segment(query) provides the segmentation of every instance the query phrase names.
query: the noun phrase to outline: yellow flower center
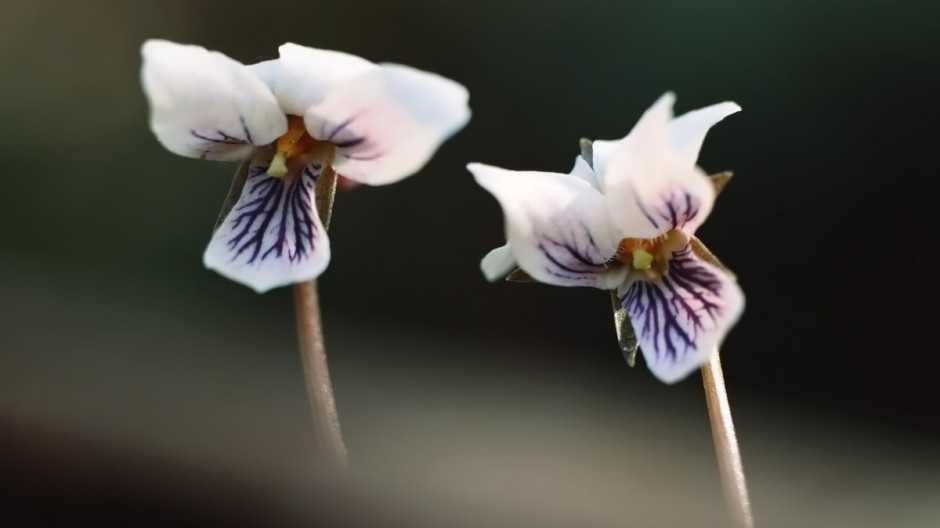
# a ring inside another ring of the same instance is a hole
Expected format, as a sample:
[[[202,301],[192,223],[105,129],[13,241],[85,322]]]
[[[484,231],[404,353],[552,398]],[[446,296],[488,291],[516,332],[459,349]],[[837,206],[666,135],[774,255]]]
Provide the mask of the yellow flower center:
[[[303,117],[287,116],[288,122],[288,131],[276,141],[275,146],[276,151],[267,172],[271,177],[282,177],[288,175],[296,175],[311,161],[327,162],[331,157],[334,148],[330,143],[317,140],[310,136],[306,129]]]
[[[625,238],[620,242],[614,259],[624,264],[629,265],[632,269],[643,272],[649,280],[656,280],[668,274],[668,264],[673,252],[683,248],[689,241],[688,235],[679,230],[674,229],[653,239],[645,239]]]

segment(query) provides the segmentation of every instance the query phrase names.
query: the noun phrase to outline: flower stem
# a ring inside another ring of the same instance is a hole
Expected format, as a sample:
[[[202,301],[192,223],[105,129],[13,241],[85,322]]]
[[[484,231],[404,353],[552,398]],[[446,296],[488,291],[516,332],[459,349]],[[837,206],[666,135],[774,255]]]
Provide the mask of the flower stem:
[[[340,425],[328,367],[323,335],[316,281],[312,280],[294,284],[293,289],[300,351],[312,413],[321,454],[335,469],[341,472],[346,470],[348,463],[348,457]],[[325,228],[329,227],[337,181],[337,174],[326,164],[325,168],[318,179],[314,193],[317,212]]]
[[[753,528],[754,523],[746,481],[721,366],[719,350],[716,348],[710,360],[702,368],[703,384],[722,485],[728,510],[736,528]],[[715,266],[733,278],[734,274],[718,260],[716,256],[697,238],[691,237],[690,244],[693,252],[701,259]],[[721,175],[712,176],[719,192],[732,173],[724,173],[724,182],[720,181]]]
[[[736,528],[753,528],[754,522],[744,472],[722,370],[718,350],[702,368],[703,383],[722,485],[729,514]]]

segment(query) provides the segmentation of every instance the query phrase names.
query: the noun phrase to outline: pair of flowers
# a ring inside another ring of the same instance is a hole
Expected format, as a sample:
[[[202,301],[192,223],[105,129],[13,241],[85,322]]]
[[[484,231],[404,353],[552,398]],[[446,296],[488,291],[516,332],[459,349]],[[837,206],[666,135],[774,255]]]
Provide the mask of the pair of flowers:
[[[374,185],[393,183],[418,171],[443,142],[466,124],[470,117],[467,89],[452,80],[401,65],[376,64],[348,54],[284,44],[279,59],[246,66],[218,52],[164,41],[147,41],[143,47],[142,83],[151,106],[151,127],[161,143],[172,152],[189,157],[225,161],[250,160],[246,183],[237,202],[214,233],[203,258],[206,266],[257,291],[312,279],[324,271],[331,257],[326,231],[315,211],[313,190],[318,177],[328,169],[359,183]],[[630,133],[619,141],[594,141],[592,160],[578,155],[571,173],[517,172],[479,164],[468,165],[478,183],[497,198],[505,214],[507,244],[488,253],[481,266],[488,280],[500,279],[518,266],[537,281],[564,286],[585,286],[614,291],[631,321],[649,370],[666,383],[682,379],[708,359],[743,310],[743,295],[733,279],[692,251],[693,235],[712,209],[716,190],[695,162],[708,128],[740,108],[734,103],[722,103],[672,118],[673,94],[663,95],[641,118]]]

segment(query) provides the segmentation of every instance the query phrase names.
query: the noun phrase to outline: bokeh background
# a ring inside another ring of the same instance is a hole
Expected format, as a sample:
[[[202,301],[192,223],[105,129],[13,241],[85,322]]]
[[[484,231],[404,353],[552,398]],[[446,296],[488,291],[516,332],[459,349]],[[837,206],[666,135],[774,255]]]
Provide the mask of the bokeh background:
[[[760,527],[931,527],[940,525],[940,409],[933,248],[940,49],[937,2],[612,0],[185,1],[184,0],[6,2],[0,18],[0,131],[4,178],[0,209],[0,526],[588,526],[727,526],[698,376],[672,387],[661,385],[640,365],[630,370],[617,349],[607,295],[596,291],[483,281],[478,259],[502,240],[502,217],[495,201],[475,185],[463,165],[474,160],[517,169],[568,170],[581,137],[616,139],[665,90],[677,91],[679,112],[732,98],[745,108],[712,130],[699,163],[708,170],[737,173],[699,236],[737,273],[749,299],[745,315],[724,344],[723,360]],[[179,158],[162,150],[147,128],[147,108],[139,86],[140,44],[149,37],[201,44],[247,63],[272,58],[285,40],[415,66],[456,78],[470,89],[474,118],[417,176],[390,187],[356,189],[338,196],[332,229],[333,261],[320,282],[334,386],[353,465],[353,478],[340,486],[321,477],[295,342],[289,290],[259,296],[202,268],[201,254],[236,167]]]

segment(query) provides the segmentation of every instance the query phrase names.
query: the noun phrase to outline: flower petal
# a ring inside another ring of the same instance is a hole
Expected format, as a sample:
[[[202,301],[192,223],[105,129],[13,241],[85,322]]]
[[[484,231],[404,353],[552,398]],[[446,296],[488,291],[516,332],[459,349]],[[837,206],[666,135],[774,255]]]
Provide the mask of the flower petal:
[[[491,282],[499,280],[505,277],[510,273],[518,266],[515,257],[509,244],[508,243],[503,246],[491,250],[481,261],[481,269],[486,279]]]
[[[599,183],[596,174],[593,170],[588,162],[580,155],[576,156],[574,165],[569,174],[585,181],[596,189],[600,190]]]
[[[342,52],[312,48],[290,43],[286,43],[279,47],[280,59],[276,61],[266,61],[255,66],[263,77],[276,79],[274,85],[274,92],[284,112],[290,115],[303,116],[310,107],[322,101],[329,92],[338,86],[377,67],[374,63],[360,57]]]
[[[261,80],[242,64],[218,52],[209,51],[199,46],[182,45],[162,40],[147,40],[142,47],[143,62],[141,76],[144,91],[150,104],[150,126],[160,142],[171,152],[188,157],[232,161],[249,157],[255,145],[263,145],[273,141],[287,130],[287,122],[274,96]]]
[[[245,185],[240,198],[215,232],[204,255],[205,265],[230,279],[246,285],[261,293],[272,288],[315,278],[323,272],[330,259],[330,247],[326,232],[314,208],[314,186],[320,172],[319,165],[310,164],[297,176],[291,179],[270,177],[266,172],[267,163],[252,162]]]
[[[620,300],[631,321],[643,355],[650,370],[663,382],[674,383],[684,378],[708,360],[717,349],[729,329],[735,324],[743,310],[744,300],[742,291],[732,278],[714,266],[697,257],[688,245],[681,250],[673,253],[668,274],[656,283],[639,278],[627,286]]]
[[[618,242],[613,236],[608,222],[602,195],[588,183],[572,175],[537,172],[516,172],[475,163],[467,166],[479,184],[496,197],[504,211],[508,244],[521,268],[536,281],[563,286],[587,286],[605,289],[616,288],[625,278],[624,267],[607,268],[607,263],[615,254]]]
[[[669,131],[669,124],[672,117],[673,94],[667,92],[641,118],[627,137],[617,145],[601,178],[611,217],[623,238],[652,238],[673,229],[680,229],[690,234],[704,221],[713,206],[715,191],[707,176],[696,167],[687,165],[681,153],[672,142]]]
[[[248,65],[247,68],[265,84],[273,94],[276,87],[278,76],[280,73],[280,59],[272,59]]]
[[[704,108],[691,111],[671,120],[668,125],[669,135],[678,154],[686,165],[691,166],[695,165],[706,135],[710,128],[726,117],[741,110],[740,106],[732,102],[723,102]],[[592,142],[593,150],[593,166],[596,174],[601,175],[606,173],[607,166],[612,156],[624,138],[619,140],[597,140]]]
[[[697,160],[706,135],[710,128],[728,116],[741,110],[740,106],[733,102],[724,102],[700,109],[688,112],[679,117],[672,120],[669,125],[669,133],[674,145],[688,166],[694,166]]]
[[[610,160],[617,147],[624,139],[618,140],[596,140],[592,142],[593,154],[593,167],[599,187],[604,192],[604,184],[602,176],[607,173],[607,167]]]
[[[378,185],[396,182],[418,171],[445,140],[465,125],[470,116],[467,90],[456,82],[436,75],[400,65],[382,65],[381,67],[338,87],[321,102],[306,113],[305,120],[308,131],[314,138],[332,142],[337,148],[333,165],[337,172],[348,178],[370,185]]]
[[[513,270],[519,268],[511,247],[508,243],[503,246],[492,250],[481,260],[481,269],[486,279],[491,282],[507,277]],[[580,155],[576,157],[574,165],[569,175],[582,179],[596,189],[597,183],[594,173],[587,161]]]

